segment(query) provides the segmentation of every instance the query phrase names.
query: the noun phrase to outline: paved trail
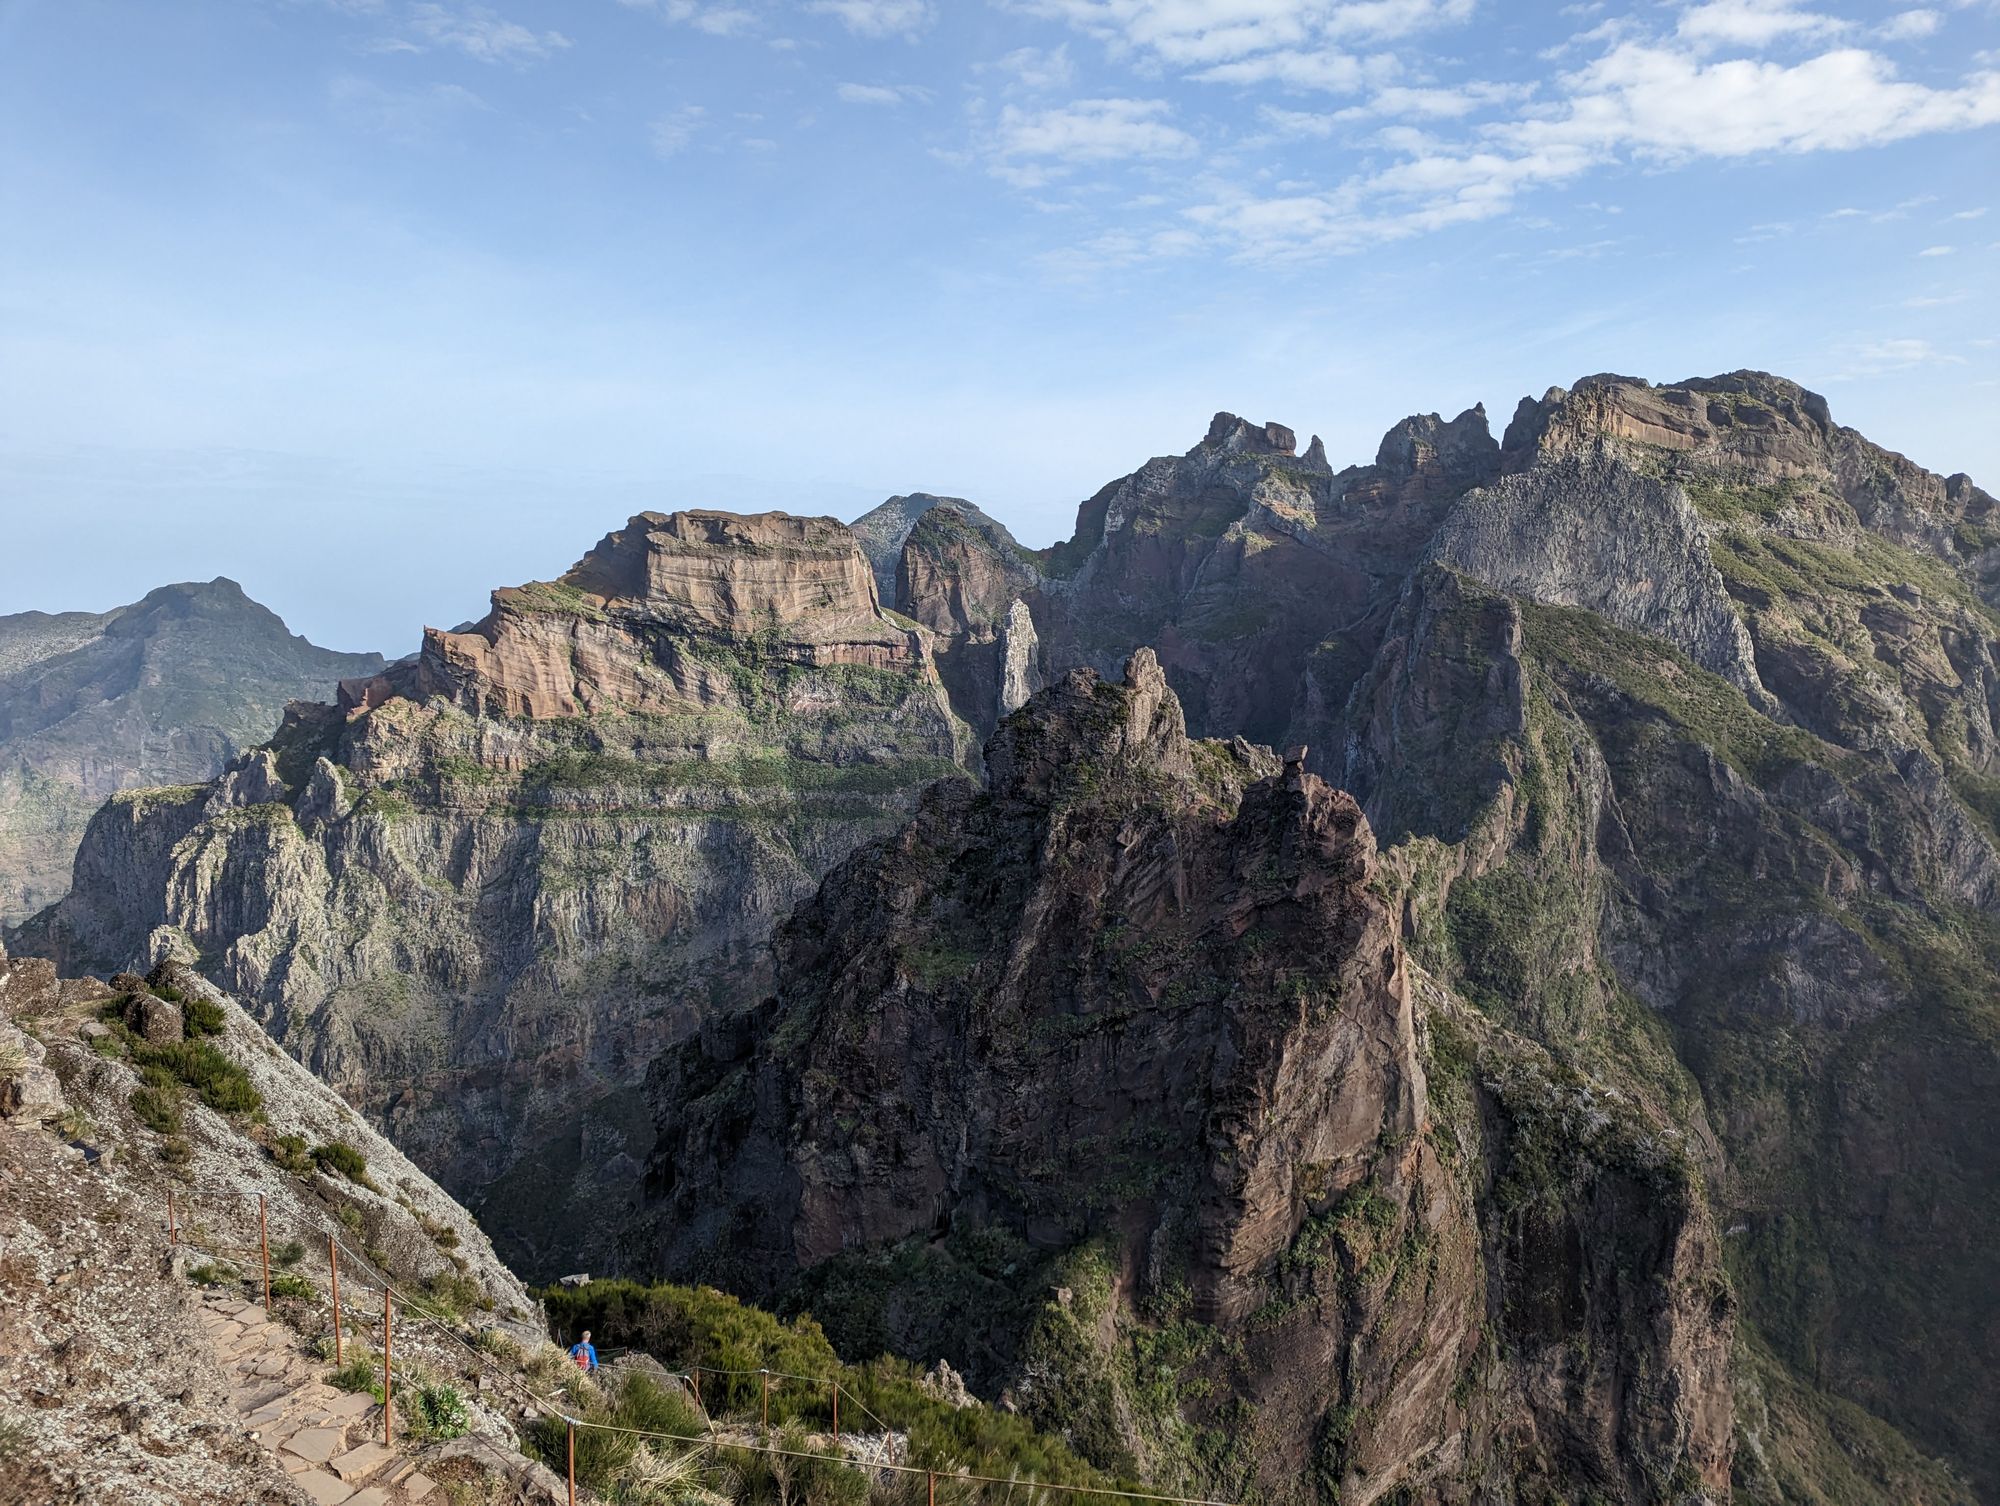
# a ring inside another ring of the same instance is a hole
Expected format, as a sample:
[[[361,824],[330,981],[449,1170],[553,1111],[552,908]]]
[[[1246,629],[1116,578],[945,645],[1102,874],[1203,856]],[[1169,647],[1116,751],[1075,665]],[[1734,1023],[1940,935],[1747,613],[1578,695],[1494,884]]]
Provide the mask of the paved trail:
[[[283,1324],[269,1320],[259,1304],[212,1293],[202,1299],[202,1321],[231,1386],[231,1400],[250,1434],[276,1459],[315,1506],[439,1506],[443,1498],[435,1483],[398,1451],[382,1447],[380,1408],[366,1394],[342,1392],[321,1380],[327,1365],[300,1350],[296,1334]]]

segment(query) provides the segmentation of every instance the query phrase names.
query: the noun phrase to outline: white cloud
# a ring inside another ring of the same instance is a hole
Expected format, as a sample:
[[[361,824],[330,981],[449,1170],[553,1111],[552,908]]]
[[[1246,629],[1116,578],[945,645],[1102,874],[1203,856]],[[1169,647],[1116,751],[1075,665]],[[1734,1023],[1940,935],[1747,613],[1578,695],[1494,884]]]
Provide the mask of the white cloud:
[[[934,17],[930,0],[810,0],[805,9],[811,12],[835,17],[850,31],[860,35],[874,37],[913,36],[928,26]]]
[[[1746,58],[1709,59],[1701,48],[1655,40],[1619,42],[1596,60],[1555,80],[1551,98],[1508,119],[1471,126],[1452,140],[1400,125],[1381,130],[1377,140],[1400,160],[1322,191],[1259,195],[1237,188],[1188,209],[1191,219],[1250,259],[1291,260],[1337,253],[1510,212],[1521,194],[1627,159],[1673,164],[1695,159],[1853,149],[1935,132],[1967,129],[2000,121],[2000,74],[1977,73],[1958,88],[1904,82],[1884,59],[1860,49],[1839,49],[1793,64]],[[1295,134],[1330,134],[1334,120],[1358,118],[1360,108],[1325,117],[1265,110],[1264,122]],[[1909,202],[1870,218],[1899,217],[1913,206]]]
[[[1983,217],[1989,212],[1985,206],[1966,210],[1958,211],[1947,217],[1951,221],[1972,221]]]
[[[1166,101],[1117,98],[1079,100],[1048,110],[1026,110],[1010,105],[1003,108],[990,152],[995,172],[1023,187],[1038,187],[1074,164],[1133,159],[1185,158],[1198,150],[1195,138],[1161,118],[1170,112]]]
[[[1024,47],[1005,54],[990,66],[1010,75],[1021,88],[1031,92],[1042,92],[1067,86],[1074,77],[1074,67],[1065,42],[1051,49]]]
[[[758,15],[745,6],[716,0],[618,0],[629,8],[658,11],[669,21],[714,36],[737,36],[757,30],[761,23]]]
[[[1878,34],[1886,39],[1894,41],[1920,40],[1934,34],[1942,24],[1942,15],[1934,9],[1913,9],[1897,14],[1878,28]]]
[[[1016,10],[1064,22],[1122,52],[1146,53],[1169,65],[1185,67],[1209,66],[1285,49],[1313,49],[1333,41],[1397,39],[1472,16],[1477,0],[1011,0]]]
[[[1843,368],[1838,374],[1842,379],[1904,371],[1924,366],[1965,364],[1963,358],[1938,350],[1930,341],[1914,338],[1891,338],[1848,347],[1841,353]]]
[[[841,83],[837,89],[837,96],[844,102],[852,104],[894,106],[909,102],[926,102],[932,97],[930,90],[916,85],[877,85],[854,83]]]
[[[411,31],[430,45],[452,47],[483,63],[521,66],[544,59],[572,45],[566,37],[553,30],[539,33],[501,17],[483,5],[450,6],[440,3],[420,3],[412,6],[408,17]]]
[[[1678,35],[1699,47],[1729,46],[1762,49],[1779,40],[1829,36],[1849,28],[1849,22],[1799,9],[1796,0],[1707,0],[1683,12],[1678,24]]]
[[[1354,119],[1369,115],[1440,120],[1459,118],[1498,104],[1522,101],[1536,92],[1533,84],[1475,82],[1449,87],[1421,87],[1395,86],[1379,90],[1366,104],[1341,113]]]
[[[1363,60],[1351,54],[1333,50],[1275,52],[1213,65],[1191,75],[1205,82],[1244,85],[1271,83],[1290,89],[1348,93],[1361,88],[1368,74]]]
[[[703,127],[707,112],[702,106],[687,105],[652,122],[649,133],[651,147],[655,153],[663,158],[675,156],[689,147]]]
[[[1923,258],[1938,258],[1956,254],[1957,247],[1948,245],[1934,245],[1923,250],[1917,254]]]
[[[1667,46],[1627,42],[1563,81],[1568,97],[1560,109],[1521,120],[1497,133],[1508,143],[1526,151],[1581,145],[1605,154],[1623,149],[1666,160],[1849,149],[2000,122],[2000,74],[1977,74],[1959,88],[1937,88],[1897,79],[1893,66],[1875,54],[1852,48],[1831,51],[1794,65],[1747,59],[1707,62]]]

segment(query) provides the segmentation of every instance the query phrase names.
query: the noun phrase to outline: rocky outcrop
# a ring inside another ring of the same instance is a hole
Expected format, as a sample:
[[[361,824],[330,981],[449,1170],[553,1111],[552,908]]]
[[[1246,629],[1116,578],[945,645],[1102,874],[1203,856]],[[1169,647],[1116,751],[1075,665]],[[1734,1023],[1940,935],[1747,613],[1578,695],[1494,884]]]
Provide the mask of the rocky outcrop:
[[[339,678],[370,673],[383,666],[380,655],[330,653],[288,632],[279,618],[246,597],[234,581],[221,579],[159,588],[137,603],[104,613],[20,613],[0,617],[0,924],[14,923],[62,896],[85,825],[105,799],[124,789],[200,782],[212,778],[237,751],[270,737],[288,700],[330,694]]]
[[[1006,532],[1003,526],[966,499],[918,492],[891,497],[847,525],[848,529],[867,556],[876,579],[879,599],[886,606],[897,608],[897,572],[905,542],[920,519],[934,507],[947,506],[978,529]]]
[[[541,1276],[590,1265],[599,1243],[613,1238],[651,1140],[635,1091],[648,1059],[710,1010],[755,998],[766,974],[760,947],[772,923],[857,843],[895,825],[929,782],[954,770],[963,742],[920,634],[881,615],[864,557],[831,520],[642,514],[556,582],[497,592],[490,616],[464,633],[428,633],[422,654],[343,690],[341,706],[295,706],[271,747],[242,756],[211,786],[123,795],[99,813],[77,858],[77,891],[19,935],[69,965],[110,968],[170,955],[200,960],[207,975],[245,998],[277,1039],[346,1094],[455,1191],[476,1198],[512,1257]]]
[[[711,1029],[659,1068],[660,1133],[645,1240],[627,1258],[764,1286],[861,1260],[873,1282],[918,1281],[877,1296],[896,1312],[922,1311],[936,1269],[877,1259],[902,1244],[954,1253],[1011,1238],[1054,1295],[1015,1317],[987,1312],[986,1344],[944,1357],[1093,1451],[1101,1464],[1204,1490],[1260,1491],[1277,1500],[1373,1501],[1401,1490],[1467,1502],[1501,1479],[1602,1483],[1636,1500],[1674,1480],[1684,1492],[1723,1488],[1729,1462],[1728,1315],[1715,1232],[1674,1134],[1496,1029],[1464,1043],[1459,1010],[1433,986],[1420,1012],[1367,824],[1355,802],[1289,759],[1186,740],[1180,707],[1152,653],[1141,650],[1117,684],[1074,670],[1001,725],[986,752],[987,788],[940,784],[898,836],[859,851],[779,933],[777,998],[746,1024]],[[1117,1379],[1175,1323],[1184,1337],[1166,1402]],[[1448,1027],[1455,1041],[1439,1100],[1419,1040]],[[1480,1337],[1489,1323],[1511,1335],[1502,1359]],[[1234,1444],[1200,1442],[1233,1417]]]
[[[1581,454],[1564,456],[1467,494],[1451,511],[1428,549],[1431,559],[1514,595],[1559,605],[1584,607],[1624,626],[1673,642],[1698,663],[1751,693],[1761,694],[1749,634],[1735,612],[1709,551],[1710,534],[1681,489],[1639,473],[1614,457]]]
[[[982,739],[1043,683],[1040,647],[1030,602],[1042,600],[1042,575],[1004,529],[954,505],[934,505],[917,520],[903,544],[896,568],[895,599],[900,610],[933,632],[937,667],[956,711]]]

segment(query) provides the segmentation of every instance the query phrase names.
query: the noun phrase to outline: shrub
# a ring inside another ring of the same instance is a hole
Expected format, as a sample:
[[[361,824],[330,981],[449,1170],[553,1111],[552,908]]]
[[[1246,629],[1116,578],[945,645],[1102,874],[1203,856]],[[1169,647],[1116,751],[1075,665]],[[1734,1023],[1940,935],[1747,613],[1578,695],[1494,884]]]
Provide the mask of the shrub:
[[[161,1000],[178,1005],[186,1003],[186,996],[179,990],[168,985],[148,985],[148,991]]]
[[[226,1263],[214,1262],[191,1267],[187,1272],[188,1279],[194,1284],[205,1287],[217,1287],[229,1284],[238,1278],[238,1272]]]
[[[305,1246],[297,1240],[291,1240],[280,1246],[272,1252],[272,1260],[281,1267],[288,1268],[297,1265],[305,1256]]]
[[[304,1138],[295,1134],[285,1134],[276,1137],[268,1148],[274,1159],[281,1168],[294,1175],[302,1178],[310,1174],[314,1166],[307,1142]]]
[[[310,1350],[317,1359],[324,1361],[331,1361],[336,1357],[337,1346],[332,1334],[323,1334],[314,1338],[309,1345]]]
[[[433,1304],[449,1316],[460,1316],[473,1311],[490,1309],[494,1304],[475,1279],[457,1271],[446,1271],[424,1278],[422,1288]]]
[[[358,1354],[352,1354],[340,1368],[328,1374],[327,1382],[338,1389],[352,1393],[375,1392],[379,1386],[377,1374],[378,1358],[366,1352]]]
[[[132,1046],[132,1058],[144,1071],[158,1067],[195,1091],[205,1105],[221,1113],[254,1113],[262,1110],[262,1098],[244,1071],[215,1048],[203,1041],[183,1041],[155,1047],[135,1039]]]
[[[159,1148],[160,1158],[169,1165],[178,1166],[189,1164],[193,1156],[192,1148],[186,1139],[178,1135],[165,1137]]]
[[[152,1066],[143,1069],[141,1086],[132,1093],[129,1102],[134,1113],[147,1128],[162,1136],[179,1135],[184,1122],[180,1088],[173,1075],[163,1068]]]
[[[365,1183],[367,1163],[362,1153],[344,1142],[336,1141],[314,1147],[310,1155],[321,1170],[339,1174],[356,1183]]]
[[[360,1210],[351,1204],[342,1204],[338,1209],[336,1215],[342,1226],[352,1234],[359,1235],[364,1228],[365,1220]]]
[[[78,1108],[69,1107],[54,1121],[57,1132],[66,1140],[75,1141],[89,1138],[96,1129],[91,1117]]]
[[[581,1387],[572,1400],[580,1420],[647,1432],[699,1438],[706,1432],[703,1421],[677,1392],[666,1390],[647,1377],[635,1374],[628,1377],[613,1397],[592,1386]],[[577,1428],[575,1435],[576,1479],[594,1489],[607,1490],[621,1478],[633,1461],[640,1440],[628,1433],[603,1432],[596,1428]],[[523,1446],[556,1469],[567,1463],[568,1429],[560,1418],[541,1417],[527,1427]]]
[[[271,1283],[271,1292],[274,1297],[283,1298],[312,1299],[315,1295],[314,1289],[306,1279],[294,1273],[286,1272],[273,1277]]]
[[[470,1411],[464,1397],[457,1388],[447,1383],[421,1385],[415,1393],[414,1403],[409,1409],[407,1425],[413,1433],[422,1438],[445,1440],[460,1437],[469,1430],[471,1423]]]
[[[519,1366],[524,1363],[525,1356],[521,1345],[504,1331],[496,1328],[489,1328],[479,1332],[473,1339],[474,1346],[484,1353],[508,1365]]]
[[[206,998],[192,997],[185,1000],[182,1006],[185,1032],[190,1039],[221,1034],[225,1027],[226,1016],[220,1005]],[[164,998],[167,991],[155,990]]]
[[[7,1463],[26,1456],[34,1435],[25,1424],[13,1418],[0,1418],[0,1463]]]

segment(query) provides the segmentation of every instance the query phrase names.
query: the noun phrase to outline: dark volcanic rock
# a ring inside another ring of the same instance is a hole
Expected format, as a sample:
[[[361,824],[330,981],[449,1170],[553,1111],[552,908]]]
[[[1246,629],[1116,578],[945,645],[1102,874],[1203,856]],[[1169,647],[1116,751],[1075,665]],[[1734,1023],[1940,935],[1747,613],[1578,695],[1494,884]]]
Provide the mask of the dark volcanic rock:
[[[1057,1290],[1040,1314],[987,1311],[982,1342],[945,1356],[985,1386],[1011,1386],[1032,1418],[1076,1435],[1096,1396],[1116,1422],[1087,1440],[1102,1462],[1192,1486],[1312,1500],[1315,1478],[1357,1501],[1412,1487],[1429,1500],[1470,1500],[1503,1476],[1638,1490],[1654,1476],[1719,1487],[1729,1470],[1728,1309],[1703,1293],[1719,1280],[1715,1234],[1673,1134],[1496,1030],[1455,1048],[1441,1100],[1428,1083],[1418,1036],[1463,1013],[1437,990],[1422,1023],[1366,822],[1350,797],[1263,752],[1190,744],[1159,665],[1142,649],[1118,685],[1075,670],[1001,725],[987,750],[988,788],[940,784],[899,836],[859,851],[779,933],[777,999],[754,1017],[667,1058],[653,1084],[662,1108],[646,1236],[627,1258],[764,1288],[913,1242],[949,1250],[1007,1237]],[[1170,1406],[1123,1387],[1119,1359],[1157,1343],[1161,1309],[1179,1302],[1202,1329]],[[1232,1462],[1196,1464],[1176,1440],[1242,1405],[1255,1421]],[[924,1288],[895,1288],[897,1265],[864,1267],[882,1304],[921,1309]],[[1484,1323],[1510,1334],[1507,1362],[1482,1359]],[[1537,1440],[1507,1465],[1494,1441],[1506,1430]],[[903,1331],[910,1348],[949,1342],[936,1332]],[[1486,1212],[1483,1188],[1521,1182]]]

